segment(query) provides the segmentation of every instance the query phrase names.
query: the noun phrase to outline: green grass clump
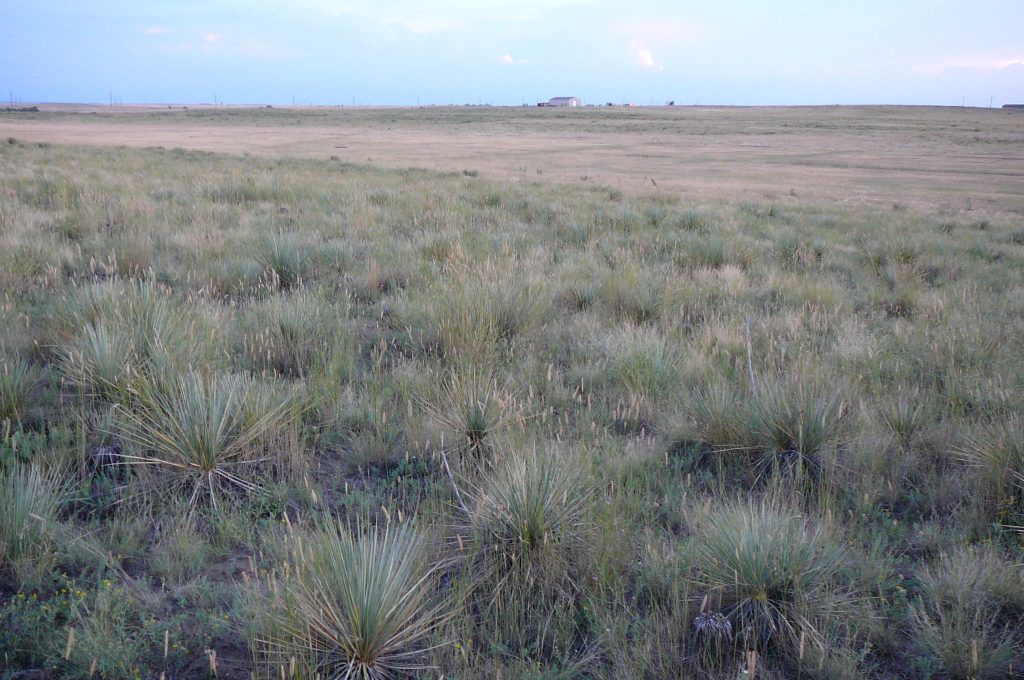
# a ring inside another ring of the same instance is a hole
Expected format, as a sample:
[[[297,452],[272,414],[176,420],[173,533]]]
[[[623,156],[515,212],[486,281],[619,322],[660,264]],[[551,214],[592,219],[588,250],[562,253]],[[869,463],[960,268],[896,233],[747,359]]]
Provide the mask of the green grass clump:
[[[954,678],[992,678],[1007,677],[1021,660],[1022,629],[1020,623],[1024,610],[1024,569],[1006,559],[993,547],[959,548],[941,558],[919,576],[922,594],[913,606],[911,619],[915,629],[915,637],[924,656],[947,675]]]
[[[344,524],[329,522],[313,533],[306,544],[295,553],[295,572],[281,584],[282,596],[272,616],[268,635],[257,642],[269,652],[269,659],[285,665],[299,661],[308,664],[308,671],[327,678],[350,678],[354,680],[384,680],[425,671],[429,636],[449,615],[443,604],[432,604],[433,577],[440,565],[431,561],[426,537],[410,525],[375,527],[354,537]]]

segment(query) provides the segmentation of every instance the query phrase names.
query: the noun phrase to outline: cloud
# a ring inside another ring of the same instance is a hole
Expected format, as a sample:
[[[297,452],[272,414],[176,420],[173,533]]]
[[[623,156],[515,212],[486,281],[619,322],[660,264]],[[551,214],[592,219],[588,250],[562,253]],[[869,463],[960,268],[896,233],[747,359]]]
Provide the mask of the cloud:
[[[525,59],[513,57],[510,53],[505,53],[500,59],[500,63],[508,65],[523,65],[532,63]]]
[[[634,53],[635,63],[644,69],[662,71],[664,70],[663,64],[655,60],[652,50],[636,42],[632,42],[630,46]]]
[[[150,26],[152,27],[147,27],[142,30],[144,34],[151,35],[157,35],[161,34],[165,32],[165,28],[161,26]]]
[[[204,35],[204,42],[211,44],[219,42],[223,39],[224,35],[219,33],[209,33]]]

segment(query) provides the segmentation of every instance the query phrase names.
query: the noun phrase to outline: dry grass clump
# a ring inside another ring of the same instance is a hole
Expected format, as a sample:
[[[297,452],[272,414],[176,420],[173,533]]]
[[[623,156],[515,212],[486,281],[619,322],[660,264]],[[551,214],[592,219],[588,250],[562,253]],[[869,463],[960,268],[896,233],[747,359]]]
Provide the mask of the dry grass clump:
[[[263,631],[257,633],[256,644],[269,663],[271,674],[279,668],[302,668],[302,672],[324,678],[370,680],[404,677],[427,670],[426,659],[432,633],[450,614],[445,603],[433,603],[434,577],[442,563],[433,562],[425,535],[408,524],[358,531],[355,537],[344,523],[327,521],[305,538],[294,537],[291,568],[279,582],[272,583],[273,596],[268,613],[261,608],[256,615],[266,617]]]

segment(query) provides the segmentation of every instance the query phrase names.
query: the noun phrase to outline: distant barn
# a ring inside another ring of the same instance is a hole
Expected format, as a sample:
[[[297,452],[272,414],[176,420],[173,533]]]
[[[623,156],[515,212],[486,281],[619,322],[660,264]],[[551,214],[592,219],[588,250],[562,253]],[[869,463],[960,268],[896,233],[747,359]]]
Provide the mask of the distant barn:
[[[580,107],[584,105],[581,99],[577,97],[555,97],[546,102],[537,103],[539,107]]]

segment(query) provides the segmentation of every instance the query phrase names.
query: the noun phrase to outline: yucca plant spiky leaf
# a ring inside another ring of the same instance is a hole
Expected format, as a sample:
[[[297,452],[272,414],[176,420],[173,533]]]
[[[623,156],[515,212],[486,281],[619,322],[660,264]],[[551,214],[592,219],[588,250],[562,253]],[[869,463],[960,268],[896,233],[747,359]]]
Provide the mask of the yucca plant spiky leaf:
[[[43,472],[35,466],[15,465],[0,471],[0,575],[10,567],[17,572],[23,572],[35,563],[45,562],[50,556],[53,543],[52,529],[56,521],[58,507],[60,502],[60,489],[54,477]]]
[[[27,362],[19,358],[0,360],[0,422],[7,420],[18,424],[24,418],[30,401],[29,394],[33,381],[32,369]]]
[[[277,610],[276,633],[261,641],[275,659],[306,659],[318,677],[333,679],[380,680],[403,677],[425,670],[424,655],[429,649],[428,638],[447,618],[445,603],[431,604],[432,576],[443,564],[430,562],[426,537],[409,524],[375,527],[352,534],[349,527],[339,522],[330,522],[318,529],[308,541],[308,549],[296,552],[294,575],[285,583],[283,596],[290,604]]]
[[[295,412],[292,396],[264,398],[263,391],[251,379],[234,375],[210,377],[192,371],[165,385],[143,379],[137,380],[133,389],[135,400],[130,407],[120,409],[123,425],[121,434],[138,452],[122,456],[129,464],[155,467],[171,485],[185,487],[190,492],[189,503],[195,505],[204,494],[215,508],[217,494],[228,487],[252,492],[259,490],[258,484],[245,476],[245,470],[264,460],[261,441],[287,425]]]
[[[738,640],[755,647],[774,640],[787,646],[804,633],[818,639],[806,613],[829,615],[843,599],[835,596],[837,581],[845,559],[845,551],[831,531],[822,523],[809,520],[777,499],[767,497],[759,500],[750,499],[724,502],[697,522],[692,550],[699,583],[720,598],[723,610],[733,625]]]

